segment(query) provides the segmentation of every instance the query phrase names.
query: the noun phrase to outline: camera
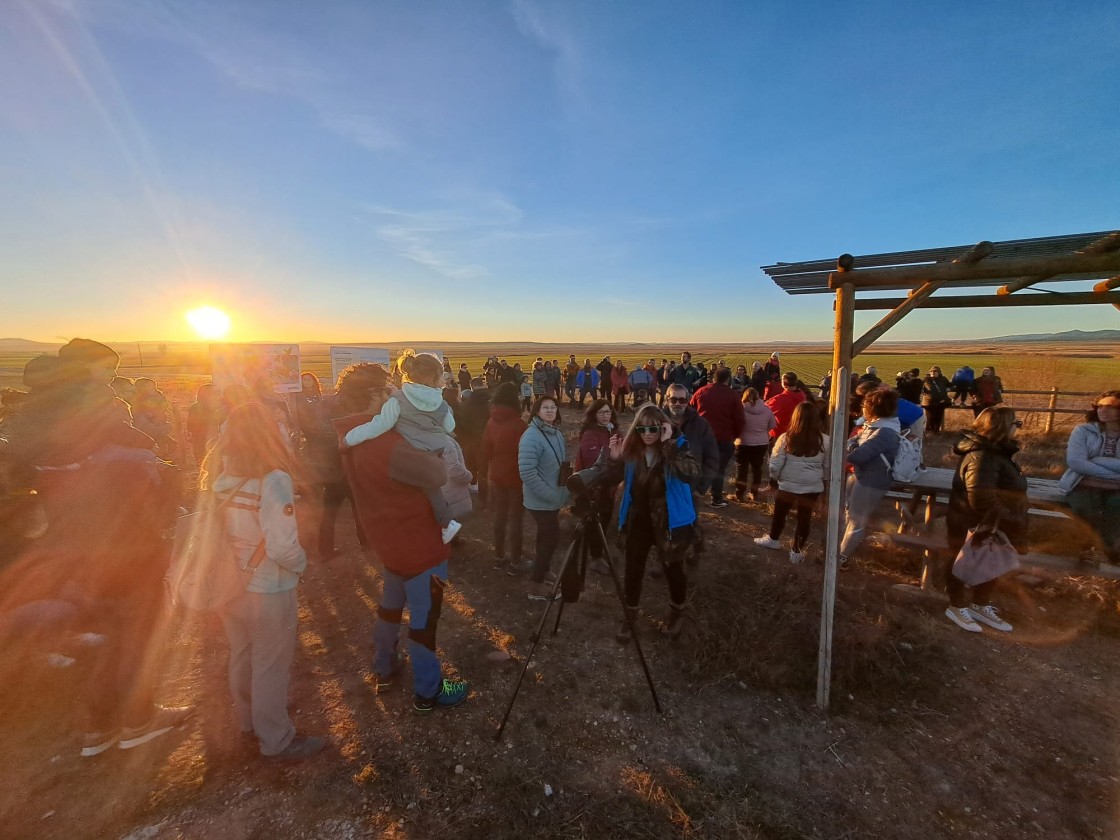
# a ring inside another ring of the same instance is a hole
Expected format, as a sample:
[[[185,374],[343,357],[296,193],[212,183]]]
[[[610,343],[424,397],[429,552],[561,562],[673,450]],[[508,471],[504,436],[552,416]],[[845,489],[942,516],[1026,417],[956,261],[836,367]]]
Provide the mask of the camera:
[[[617,466],[605,463],[596,463],[591,466],[574,473],[568,477],[565,486],[574,497],[581,497],[586,495],[598,484],[606,479],[608,475],[618,473]]]

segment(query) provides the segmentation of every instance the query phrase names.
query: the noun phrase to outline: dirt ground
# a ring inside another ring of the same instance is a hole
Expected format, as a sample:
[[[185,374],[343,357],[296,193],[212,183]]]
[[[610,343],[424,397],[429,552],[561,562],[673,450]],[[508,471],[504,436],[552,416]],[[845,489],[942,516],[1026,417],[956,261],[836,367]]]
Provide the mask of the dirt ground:
[[[292,714],[301,731],[330,735],[330,750],[298,765],[265,765],[237,732],[224,682],[225,642],[214,618],[175,618],[162,657],[164,703],[197,705],[197,714],[182,731],[132,751],[79,759],[72,702],[84,659],[65,669],[45,667],[44,651],[6,650],[0,686],[1,836],[16,838],[247,838],[628,837],[798,838],[1115,837],[1120,835],[1116,645],[1120,630],[1114,589],[1077,577],[1002,584],[996,600],[1016,629],[1011,635],[962,633],[943,617],[941,601],[922,607],[888,598],[891,583],[915,580],[916,559],[891,549],[870,548],[839,581],[831,711],[822,715],[814,706],[822,572],[819,541],[803,566],[750,544],[769,520],[765,504],[734,505],[701,514],[708,542],[694,585],[689,623],[682,638],[669,642],[657,632],[668,603],[663,581],[647,579],[639,631],[665,714],[657,715],[633,649],[613,641],[620,608],[609,579],[590,573],[582,599],[566,607],[558,636],[543,636],[502,741],[493,738],[544,605],[525,599],[525,582],[498,569],[490,549],[490,516],[483,511],[467,524],[452,563],[452,590],[440,627],[439,650],[449,672],[471,682],[468,704],[421,718],[411,711],[410,675],[381,695],[371,690],[371,632],[379,584],[377,567],[359,552],[347,511],[339,519],[340,559],[312,563],[301,585],[301,632],[291,689]],[[301,522],[312,535],[314,512],[305,503]]]

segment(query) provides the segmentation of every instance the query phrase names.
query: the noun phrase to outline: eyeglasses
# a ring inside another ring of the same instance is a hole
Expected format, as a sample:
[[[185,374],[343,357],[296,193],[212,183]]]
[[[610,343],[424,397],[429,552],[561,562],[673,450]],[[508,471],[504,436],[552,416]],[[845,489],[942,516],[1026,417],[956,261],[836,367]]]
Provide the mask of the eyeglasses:
[[[688,398],[670,397],[666,401],[671,404],[678,404],[683,405],[688,403]]]
[[[663,428],[659,425],[655,425],[653,426],[636,426],[635,429],[638,434],[647,434],[660,433]]]

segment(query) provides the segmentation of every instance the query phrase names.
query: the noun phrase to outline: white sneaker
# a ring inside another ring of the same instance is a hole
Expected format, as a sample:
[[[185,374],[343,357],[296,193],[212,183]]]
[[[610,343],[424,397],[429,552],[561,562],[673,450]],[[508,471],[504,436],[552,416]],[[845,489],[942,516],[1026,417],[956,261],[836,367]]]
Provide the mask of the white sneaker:
[[[974,620],[970,612],[969,608],[965,607],[958,608],[951,605],[945,609],[945,614],[951,621],[964,630],[975,633],[981,633],[983,628]]]
[[[458,534],[462,527],[461,523],[455,520],[451,520],[448,525],[441,530],[443,544],[447,544]]]
[[[781,549],[781,543],[777,540],[772,539],[768,536],[755,537],[753,541],[756,545],[769,549],[776,550]]]
[[[792,564],[798,564],[804,562],[805,558],[805,554],[802,552],[798,552],[792,549],[789,554],[789,559]]]
[[[992,605],[979,606],[974,604],[968,608],[968,611],[975,620],[1001,632],[1012,632],[1013,626],[1004,620],[998,615],[997,608]]]

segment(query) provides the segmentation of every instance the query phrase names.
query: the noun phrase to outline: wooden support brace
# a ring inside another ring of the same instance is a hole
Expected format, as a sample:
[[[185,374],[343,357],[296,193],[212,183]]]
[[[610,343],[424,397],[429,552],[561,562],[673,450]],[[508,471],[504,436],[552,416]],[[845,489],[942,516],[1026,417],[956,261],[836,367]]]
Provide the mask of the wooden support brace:
[[[1002,296],[1009,295],[1026,288],[1037,283],[1050,279],[1054,275],[1038,275],[1036,276],[1028,276],[1019,278],[999,288],[996,294]]]
[[[1096,293],[1102,293],[1113,290],[1120,287],[1120,275],[1106,280],[1104,280],[1094,285],[1093,291]]]
[[[852,358],[861,354],[888,331],[942,286],[942,282],[930,281],[911,291],[906,299],[852,344]],[[956,264],[965,265],[977,263],[989,256],[995,250],[992,242],[985,240],[979,242],[952,262]]]

